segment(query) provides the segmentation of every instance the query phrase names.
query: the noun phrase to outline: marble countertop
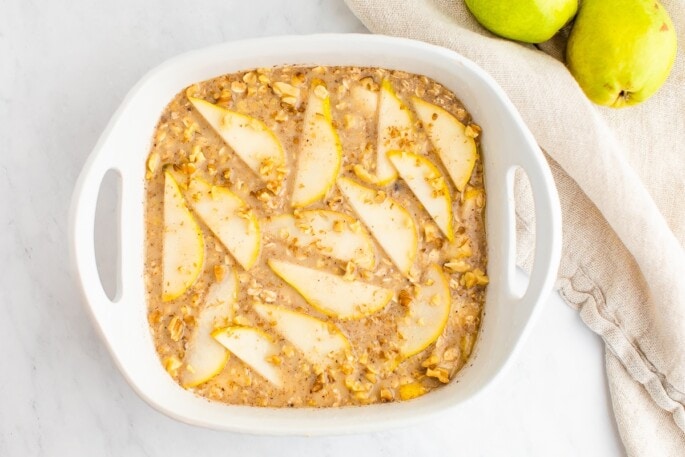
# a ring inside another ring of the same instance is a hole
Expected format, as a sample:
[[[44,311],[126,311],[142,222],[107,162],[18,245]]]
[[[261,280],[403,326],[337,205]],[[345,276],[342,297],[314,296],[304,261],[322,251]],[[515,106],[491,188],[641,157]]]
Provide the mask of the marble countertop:
[[[67,243],[67,212],[75,179],[101,131],[129,88],[149,69],[177,53],[224,41],[263,35],[366,31],[340,0],[231,1],[127,0],[116,2],[78,0],[63,2],[4,0],[0,9],[0,196],[0,257],[4,261],[0,276],[0,333],[5,344],[0,354],[0,456],[93,456],[256,455],[396,456],[453,455],[514,456],[609,456],[623,453],[614,422],[603,367],[603,345],[582,323],[577,315],[554,293],[516,363],[487,394],[463,408],[409,429],[340,437],[257,437],[205,430],[181,424],[156,412],[135,395],[117,370],[86,315],[69,266]]]

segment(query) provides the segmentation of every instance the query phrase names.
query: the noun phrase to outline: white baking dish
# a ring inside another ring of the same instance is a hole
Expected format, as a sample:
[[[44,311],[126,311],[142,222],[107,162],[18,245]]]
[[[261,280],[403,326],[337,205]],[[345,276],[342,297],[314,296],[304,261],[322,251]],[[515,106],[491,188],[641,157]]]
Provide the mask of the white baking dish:
[[[75,187],[71,212],[71,251],[80,286],[95,323],[121,372],[139,395],[155,408],[183,422],[219,429],[262,434],[323,434],[363,432],[404,425],[448,408],[454,408],[472,398],[501,373],[521,345],[556,277],[561,241],[559,201],[551,174],[536,142],[502,89],[479,66],[451,51],[421,42],[376,35],[324,35],[274,37],[222,44],[176,57],[152,70],[130,92],[113,117],[87,161]],[[412,401],[359,407],[319,409],[277,409],[226,405],[207,401],[178,386],[164,370],[158,358],[148,326],[144,285],[144,171],[153,131],[164,106],[185,86],[220,75],[247,69],[287,64],[377,66],[430,76],[456,93],[483,129],[482,146],[487,196],[486,214],[490,281],[480,335],[470,362],[449,385]],[[94,252],[94,220],[99,187],[107,170],[114,170],[121,175],[120,220],[120,284],[115,300],[108,299],[99,280]],[[536,247],[535,262],[526,293],[521,298],[512,292],[515,254],[515,225],[513,191],[513,170],[520,166],[528,175],[534,195],[536,215]]]

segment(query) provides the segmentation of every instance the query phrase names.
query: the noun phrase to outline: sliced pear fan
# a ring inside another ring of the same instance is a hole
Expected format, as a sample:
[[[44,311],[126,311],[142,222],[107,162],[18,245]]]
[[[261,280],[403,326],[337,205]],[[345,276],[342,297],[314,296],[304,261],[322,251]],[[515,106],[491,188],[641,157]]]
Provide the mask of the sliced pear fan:
[[[427,158],[416,154],[400,151],[391,151],[388,155],[391,162],[415,196],[431,216],[450,242],[454,237],[452,226],[452,203],[449,189],[443,175],[437,167]]]
[[[186,205],[177,182],[170,173],[165,172],[164,199],[164,222],[162,268],[163,293],[162,297],[163,301],[170,301],[180,296],[191,286],[195,283],[202,270],[204,262],[204,240],[200,227]]]
[[[181,381],[184,387],[194,387],[207,381],[219,373],[224,367],[229,355],[226,349],[211,336],[212,332],[218,327],[225,327],[232,318],[234,313],[233,306],[237,298],[238,283],[235,270],[231,269],[220,282],[212,284],[209,289],[198,317],[195,329],[189,341],[184,358],[186,368],[181,377]]]
[[[352,208],[399,270],[403,275],[408,275],[416,257],[418,246],[418,235],[414,221],[409,212],[396,201],[389,197],[381,197],[376,190],[361,185],[347,178],[339,178],[337,182],[338,187],[349,203]]]
[[[323,198],[334,183],[339,172],[342,158],[342,147],[336,131],[333,125],[330,106],[330,99],[327,91],[323,85],[314,83],[310,92],[304,118],[296,173],[293,186],[292,203],[293,207],[303,207]]]
[[[400,356],[405,359],[422,351],[435,341],[443,332],[449,316],[451,305],[451,299],[448,281],[440,266],[433,264],[427,270],[418,295],[410,304],[407,315],[398,323],[398,332],[402,339],[400,350]]]
[[[283,377],[281,371],[273,364],[268,361],[269,357],[277,356],[280,352],[280,348],[273,340],[270,336],[259,329],[250,327],[241,327],[235,326],[216,330],[212,333],[212,337],[247,365],[268,381],[277,387],[282,387],[283,383]]]
[[[361,224],[352,217],[340,212],[325,210],[300,211],[297,216],[285,214],[273,217],[262,223],[265,232],[269,232],[273,238],[285,239],[300,248],[313,246],[322,254],[345,262],[353,261],[360,267],[373,270],[376,260],[375,248],[371,237]]]
[[[471,176],[477,156],[476,145],[474,139],[465,133],[465,126],[451,114],[442,108],[414,96],[412,100],[414,108],[433,146],[450,176],[457,190],[463,192]]]
[[[271,269],[286,282],[299,292],[308,303],[318,310],[328,315],[342,319],[355,319],[370,315],[385,307],[392,298],[394,294],[392,290],[355,280],[346,280],[344,277],[291,263],[278,260],[270,259],[268,263]]]
[[[199,178],[193,178],[188,186],[189,200],[194,210],[244,269],[248,270],[254,265],[258,258],[261,245],[261,238],[259,226],[257,219],[246,203],[226,187],[214,186]]]
[[[282,146],[274,133],[261,121],[255,118],[244,114],[231,111],[201,99],[189,97],[191,103],[209,124],[219,135],[235,152],[250,169],[254,172],[265,182],[272,185],[272,190],[277,191],[284,176],[285,156]]]
[[[351,351],[351,346],[348,340],[335,325],[319,320],[308,315],[272,305],[256,304],[253,308],[262,318],[274,324],[274,329],[297,348],[310,363],[326,367],[338,360],[342,352]]]

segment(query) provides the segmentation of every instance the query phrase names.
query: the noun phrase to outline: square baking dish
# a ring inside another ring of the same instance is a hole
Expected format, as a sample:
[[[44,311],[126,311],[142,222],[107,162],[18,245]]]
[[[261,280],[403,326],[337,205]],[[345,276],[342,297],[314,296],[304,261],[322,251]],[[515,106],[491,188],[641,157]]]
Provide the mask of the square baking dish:
[[[507,96],[489,75],[472,62],[449,50],[417,41],[376,35],[333,34],[325,35],[271,37],[223,44],[177,56],[152,70],[131,90],[110,122],[84,166],[74,191],[70,219],[71,256],[88,311],[122,374],[137,393],[154,408],[181,421],[210,428],[257,434],[291,434],[312,435],[366,432],[406,425],[450,408],[456,408],[484,390],[508,366],[526,336],[556,278],[561,246],[561,219],[558,198],[550,170],[536,142]],[[446,86],[458,96],[484,132],[481,143],[487,196],[486,217],[489,283],[480,334],[469,362],[448,385],[411,401],[343,408],[269,408],[227,405],[202,398],[178,386],[161,366],[148,325],[144,278],[144,205],[145,163],[154,129],[164,108],[177,93],[190,84],[241,70],[282,65],[368,66],[399,70],[427,76]],[[110,301],[101,285],[95,259],[94,224],[99,188],[107,171],[114,170],[121,178],[119,237],[119,283],[115,298]],[[515,265],[515,230],[513,175],[515,168],[522,168],[529,178],[534,198],[536,217],[536,244],[534,264],[526,292],[521,297],[512,291]]]

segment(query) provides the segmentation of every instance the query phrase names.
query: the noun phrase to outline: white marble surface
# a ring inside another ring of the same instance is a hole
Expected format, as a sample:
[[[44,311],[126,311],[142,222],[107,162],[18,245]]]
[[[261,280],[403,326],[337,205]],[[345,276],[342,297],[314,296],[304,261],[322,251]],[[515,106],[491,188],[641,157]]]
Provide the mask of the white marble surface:
[[[607,456],[623,454],[612,417],[603,365],[603,349],[599,340],[556,295],[552,296],[521,357],[494,388],[468,407],[411,429],[355,436],[317,438],[244,436],[200,429],[180,424],[152,410],[135,395],[118,373],[85,314],[69,268],[66,240],[67,212],[73,184],[82,165],[102,129],[128,89],[146,71],[167,58],[184,51],[227,40],[266,35],[292,33],[366,31],[339,0],[230,1],[126,0],[120,2],[77,0],[66,2],[0,0],[0,196],[0,257],[3,261],[0,277],[0,334],[4,343],[0,355],[0,456],[73,456],[276,455],[287,456],[444,455]]]

